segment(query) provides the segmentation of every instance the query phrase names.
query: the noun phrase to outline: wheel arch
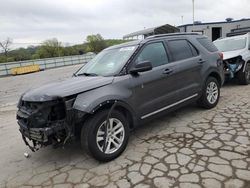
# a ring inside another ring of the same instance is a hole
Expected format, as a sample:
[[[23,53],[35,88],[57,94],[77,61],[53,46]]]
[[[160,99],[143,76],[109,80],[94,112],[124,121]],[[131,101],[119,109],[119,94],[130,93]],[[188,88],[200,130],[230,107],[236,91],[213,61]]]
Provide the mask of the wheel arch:
[[[132,129],[137,125],[137,121],[134,110],[125,102],[121,100],[107,100],[109,101],[105,101],[98,105],[92,110],[92,114],[94,114],[98,111],[105,109],[111,109],[113,105],[115,105],[113,110],[117,110],[121,112],[125,117],[127,119],[128,119],[129,124],[129,128]]]
[[[129,126],[130,130],[134,129],[137,126],[138,122],[134,111],[128,104],[123,101],[119,100],[115,100],[114,99],[110,100],[107,100],[102,102],[94,107],[91,111],[86,113],[84,117],[83,122],[87,120],[87,119],[92,117],[98,112],[102,110],[109,109],[111,109],[113,105],[115,105],[113,110],[117,110],[123,114],[126,119],[128,119]]]
[[[220,75],[217,71],[212,71],[205,77],[207,78],[203,81],[206,81],[209,77],[213,77],[216,78],[220,85],[220,88],[223,84],[223,80]]]

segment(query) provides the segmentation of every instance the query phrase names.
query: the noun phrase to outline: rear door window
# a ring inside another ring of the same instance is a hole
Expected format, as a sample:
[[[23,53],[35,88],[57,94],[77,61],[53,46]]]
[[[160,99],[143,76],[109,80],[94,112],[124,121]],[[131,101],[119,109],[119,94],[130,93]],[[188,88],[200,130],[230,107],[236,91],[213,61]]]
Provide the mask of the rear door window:
[[[170,54],[171,52],[172,57],[172,61],[177,61],[193,57],[193,56],[197,56],[198,54],[197,50],[192,46],[191,45],[187,40],[183,39],[177,39],[179,40],[174,40],[168,41],[168,47]]]
[[[154,42],[156,43],[147,44],[149,45],[145,46],[136,59],[136,63],[139,63],[145,61],[150,61],[153,67],[155,67],[168,63],[168,59],[165,48],[162,42]]]

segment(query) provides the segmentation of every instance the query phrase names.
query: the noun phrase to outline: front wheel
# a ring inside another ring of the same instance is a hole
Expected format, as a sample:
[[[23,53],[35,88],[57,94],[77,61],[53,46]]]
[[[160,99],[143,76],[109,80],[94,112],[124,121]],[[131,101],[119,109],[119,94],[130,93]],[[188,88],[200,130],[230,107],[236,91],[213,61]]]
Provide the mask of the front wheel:
[[[245,72],[243,68],[244,66],[242,68],[237,74],[237,78],[238,78],[240,84],[243,85],[248,85],[250,82],[250,63],[248,62],[245,67]]]
[[[82,128],[81,135],[81,143],[84,149],[89,153],[96,159],[100,161],[109,161],[119,156],[125,149],[128,141],[129,135],[129,130],[128,121],[121,112],[114,110],[111,114],[109,118],[109,123],[107,123],[107,117],[109,112],[108,110],[104,110],[98,112],[92,117],[86,121]]]
[[[220,94],[220,87],[218,82],[216,78],[212,77],[208,77],[207,81],[206,79],[205,87],[203,88],[202,95],[198,101],[198,104],[203,107],[209,109],[210,109],[216,106],[219,100]]]

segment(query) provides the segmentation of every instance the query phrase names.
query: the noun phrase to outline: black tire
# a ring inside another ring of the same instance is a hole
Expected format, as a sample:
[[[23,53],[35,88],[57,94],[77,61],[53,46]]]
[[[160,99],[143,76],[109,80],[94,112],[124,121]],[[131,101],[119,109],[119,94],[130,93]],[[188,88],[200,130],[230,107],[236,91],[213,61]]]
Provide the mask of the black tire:
[[[239,84],[244,85],[248,85],[250,82],[250,62],[248,62],[245,67],[245,71],[243,73],[244,67],[244,66],[240,69],[236,76],[239,82]]]
[[[109,110],[101,110],[88,119],[84,124],[81,131],[81,144],[84,150],[86,150],[88,154],[92,155],[96,160],[105,162],[113,160],[113,159],[118,157],[125,149],[127,145],[129,137],[129,127],[127,119],[126,119],[122,113],[116,110],[113,110],[112,114],[110,115],[110,119],[113,118],[120,121],[122,124],[124,128],[124,135],[122,143],[120,147],[115,152],[108,154],[103,151],[100,150],[97,141],[97,134],[98,130],[103,124],[106,120],[109,112]]]
[[[220,94],[220,87],[219,83],[217,79],[213,77],[208,77],[208,78],[205,83],[205,87],[204,85],[202,92],[202,95],[197,102],[198,102],[199,105],[204,108],[209,109],[214,108],[217,104],[219,100]],[[210,100],[209,102],[207,90],[210,85],[211,84],[213,83],[216,84],[218,94],[216,100],[212,102]]]

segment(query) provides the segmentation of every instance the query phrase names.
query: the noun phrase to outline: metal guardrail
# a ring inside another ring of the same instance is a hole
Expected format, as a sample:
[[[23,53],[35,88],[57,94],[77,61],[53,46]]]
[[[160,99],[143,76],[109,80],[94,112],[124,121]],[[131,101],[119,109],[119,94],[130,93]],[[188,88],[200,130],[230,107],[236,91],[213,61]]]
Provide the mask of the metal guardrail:
[[[57,67],[61,67],[70,65],[87,63],[90,60],[96,55],[92,54],[90,55],[84,55],[68,56],[58,57],[52,58],[38,59],[23,61],[12,62],[6,63],[0,63],[0,76],[4,76],[12,74],[11,73],[11,69],[13,68],[31,65],[39,65],[40,67],[40,69],[48,69]]]

